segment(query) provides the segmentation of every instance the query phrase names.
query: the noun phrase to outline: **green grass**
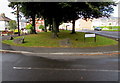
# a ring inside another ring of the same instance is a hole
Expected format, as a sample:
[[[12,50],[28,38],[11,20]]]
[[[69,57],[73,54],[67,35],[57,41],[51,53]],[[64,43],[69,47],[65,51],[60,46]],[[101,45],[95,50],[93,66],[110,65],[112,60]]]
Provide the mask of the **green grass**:
[[[102,31],[120,31],[120,26],[97,26],[100,27],[102,28]],[[104,28],[107,28],[109,30],[104,30]],[[95,25],[94,27],[96,27]]]
[[[120,31],[120,30],[114,30],[110,29],[112,30],[101,30],[104,31]]]
[[[103,46],[114,45],[118,44],[118,42],[114,40],[100,36],[97,35],[97,42],[94,42],[94,38],[86,38],[86,40],[84,43],[84,33],[80,32],[79,32],[76,34],[70,34],[70,31],[61,31],[59,34],[59,38],[56,39],[52,38],[51,34],[52,36],[52,33],[51,32],[47,32],[46,34],[46,32],[42,32],[38,34],[35,34],[25,35],[25,43],[21,44],[17,44],[12,41],[14,40],[5,40],[2,42],[8,44],[18,46],[35,47],[92,47]],[[60,45],[60,41],[65,39],[68,38],[69,38],[71,43],[71,45],[69,46],[62,46]],[[18,38],[23,37],[21,36],[19,37],[15,37]],[[77,41],[75,40],[78,39]]]

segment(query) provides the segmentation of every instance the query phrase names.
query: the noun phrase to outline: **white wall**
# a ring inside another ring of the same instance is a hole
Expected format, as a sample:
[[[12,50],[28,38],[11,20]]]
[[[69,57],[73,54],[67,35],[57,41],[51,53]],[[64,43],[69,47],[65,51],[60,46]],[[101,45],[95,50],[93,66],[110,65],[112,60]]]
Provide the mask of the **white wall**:
[[[86,21],[82,19],[79,19],[75,21],[75,30],[78,31],[76,30],[81,30],[85,29],[88,30],[92,30],[93,28],[92,29],[93,26],[91,21],[90,20]],[[61,24],[59,28],[62,29],[66,29],[66,25],[70,25],[67,27],[67,30],[72,30],[72,23],[63,23],[62,26]]]
[[[118,26],[118,18],[109,18],[111,19],[104,18],[106,19],[102,18],[98,18],[100,19],[94,19],[92,23],[94,27],[95,26]],[[111,25],[108,24],[112,23],[111,24]]]
[[[5,21],[0,21],[0,30],[5,30]]]
[[[26,27],[26,23],[24,22],[19,22],[20,29],[25,28]]]

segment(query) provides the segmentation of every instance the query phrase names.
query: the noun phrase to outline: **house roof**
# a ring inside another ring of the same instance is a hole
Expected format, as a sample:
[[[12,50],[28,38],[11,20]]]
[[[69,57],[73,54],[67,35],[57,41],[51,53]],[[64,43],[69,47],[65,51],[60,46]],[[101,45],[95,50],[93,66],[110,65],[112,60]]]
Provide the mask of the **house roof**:
[[[4,13],[3,12],[0,16],[0,21],[10,21],[11,19],[7,17],[6,17]]]

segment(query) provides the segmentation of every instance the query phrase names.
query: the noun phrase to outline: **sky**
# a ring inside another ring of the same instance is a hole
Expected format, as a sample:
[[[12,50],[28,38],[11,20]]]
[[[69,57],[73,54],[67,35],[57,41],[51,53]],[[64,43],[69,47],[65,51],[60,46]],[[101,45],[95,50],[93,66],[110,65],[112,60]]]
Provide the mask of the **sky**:
[[[0,0],[0,14],[3,13],[5,13],[6,17],[8,17],[13,20],[16,20],[16,16],[10,12],[13,12],[14,10],[12,8],[8,7],[9,2],[7,1],[9,0]],[[114,13],[112,14],[111,15],[115,17],[118,17],[118,6],[115,6],[114,9]]]
[[[13,20],[16,20],[16,16],[10,12],[13,12],[14,10],[12,8],[8,7],[9,2],[7,1],[9,0],[0,0],[0,14],[3,13],[5,13],[5,16],[8,17]]]

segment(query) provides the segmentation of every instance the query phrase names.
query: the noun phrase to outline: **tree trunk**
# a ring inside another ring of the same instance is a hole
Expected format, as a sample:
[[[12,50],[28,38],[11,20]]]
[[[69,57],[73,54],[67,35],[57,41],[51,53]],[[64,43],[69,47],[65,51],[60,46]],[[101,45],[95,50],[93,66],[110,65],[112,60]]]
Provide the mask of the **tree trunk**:
[[[66,25],[66,29],[67,31],[67,26],[69,25]]]
[[[49,31],[53,32],[53,28],[52,24],[47,25],[49,26]]]
[[[52,29],[51,24],[48,24],[49,29],[47,30],[52,31]]]
[[[51,28],[52,33],[53,31],[53,24],[51,24],[51,27],[50,25]]]
[[[44,19],[44,25],[45,23],[44,27],[45,25],[44,29],[44,32],[48,32],[47,31],[46,19]]]
[[[19,7],[17,3],[17,16],[18,28],[18,36],[20,36],[20,32],[19,25],[19,11],[18,7]]]
[[[72,30],[71,34],[75,34],[76,33],[75,30],[75,20],[73,20],[72,25]]]
[[[58,33],[59,31],[59,24],[60,23],[56,22],[56,27]]]
[[[53,38],[58,38],[57,29],[56,22],[55,18],[53,18]]]
[[[32,16],[32,20],[33,32],[34,34],[38,34],[36,32],[35,21],[35,15]]]

